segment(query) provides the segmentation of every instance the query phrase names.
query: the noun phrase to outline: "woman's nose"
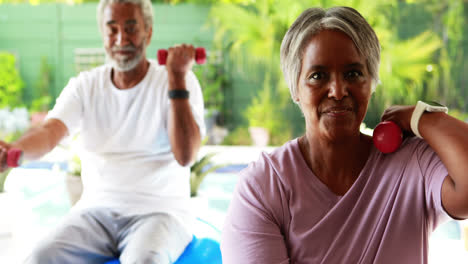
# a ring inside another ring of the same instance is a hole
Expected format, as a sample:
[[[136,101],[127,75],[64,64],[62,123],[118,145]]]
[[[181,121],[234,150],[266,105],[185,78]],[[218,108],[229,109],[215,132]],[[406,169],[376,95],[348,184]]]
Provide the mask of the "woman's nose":
[[[348,96],[348,91],[346,83],[341,78],[337,77],[332,77],[329,82],[329,89],[328,96],[329,98],[333,98],[336,100],[340,100],[347,96]]]

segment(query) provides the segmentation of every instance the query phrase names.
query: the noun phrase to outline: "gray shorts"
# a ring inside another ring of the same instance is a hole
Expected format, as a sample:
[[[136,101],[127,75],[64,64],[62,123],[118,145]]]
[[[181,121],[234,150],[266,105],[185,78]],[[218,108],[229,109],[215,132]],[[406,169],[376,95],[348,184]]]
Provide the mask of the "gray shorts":
[[[175,262],[192,239],[192,235],[173,217],[164,213],[156,213],[132,216],[124,216],[107,208],[98,208],[74,212],[67,216],[55,230],[44,239],[40,241],[33,251],[24,262],[30,264],[101,264],[114,258],[119,258],[122,264],[136,263],[141,264],[169,264]]]

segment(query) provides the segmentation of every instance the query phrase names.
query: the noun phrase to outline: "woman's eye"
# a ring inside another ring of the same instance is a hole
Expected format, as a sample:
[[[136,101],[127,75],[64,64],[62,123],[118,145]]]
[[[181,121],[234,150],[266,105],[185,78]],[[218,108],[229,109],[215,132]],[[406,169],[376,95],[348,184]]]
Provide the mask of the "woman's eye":
[[[355,79],[361,76],[363,76],[362,72],[357,70],[353,70],[348,72],[347,72],[345,77],[348,79]]]
[[[315,72],[311,74],[308,79],[320,80],[324,78],[325,77],[325,73],[321,72]]]

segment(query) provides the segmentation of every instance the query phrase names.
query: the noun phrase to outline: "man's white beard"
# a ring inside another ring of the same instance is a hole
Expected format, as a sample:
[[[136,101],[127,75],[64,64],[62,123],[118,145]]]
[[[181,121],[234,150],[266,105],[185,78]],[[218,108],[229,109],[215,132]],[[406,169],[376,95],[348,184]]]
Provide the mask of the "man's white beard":
[[[138,53],[133,59],[129,60],[127,60],[127,56],[118,54],[114,57],[111,57],[108,53],[108,58],[110,63],[115,70],[121,72],[126,72],[131,70],[135,68],[139,63],[143,56],[144,51],[143,53]]]

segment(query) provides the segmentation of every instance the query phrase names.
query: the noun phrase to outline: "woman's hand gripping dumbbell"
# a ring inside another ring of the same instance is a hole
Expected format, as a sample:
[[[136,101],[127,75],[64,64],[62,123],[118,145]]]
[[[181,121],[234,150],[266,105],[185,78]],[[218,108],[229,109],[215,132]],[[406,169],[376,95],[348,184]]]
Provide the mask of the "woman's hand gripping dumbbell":
[[[414,135],[411,125],[412,116],[415,108],[415,106],[408,105],[410,106],[392,106],[386,109],[383,114],[382,117],[383,122],[377,125],[373,133],[373,141],[375,146],[383,153],[390,153],[395,152],[399,148],[402,143],[404,137]]]

